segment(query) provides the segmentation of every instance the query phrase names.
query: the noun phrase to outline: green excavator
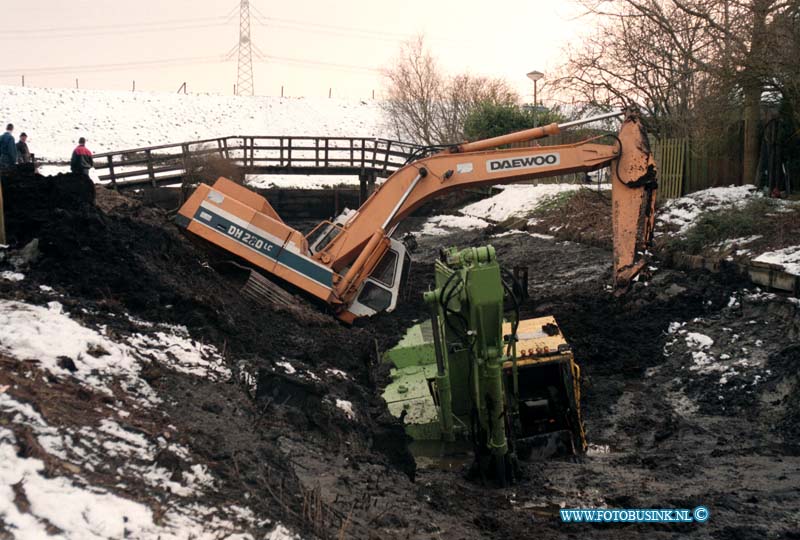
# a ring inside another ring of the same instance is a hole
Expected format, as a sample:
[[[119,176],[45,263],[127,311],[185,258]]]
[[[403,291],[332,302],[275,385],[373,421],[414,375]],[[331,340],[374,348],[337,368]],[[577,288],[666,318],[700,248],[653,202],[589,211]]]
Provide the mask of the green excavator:
[[[400,343],[384,354],[384,361],[391,364],[391,380],[383,394],[391,413],[403,421],[407,433],[415,442],[466,443],[472,446],[475,457],[470,472],[483,481],[503,485],[515,480],[519,473],[518,459],[546,458],[558,454],[576,455],[585,452],[586,444],[580,412],[580,369],[554,318],[548,317],[519,320],[519,302],[523,289],[508,273],[502,273],[492,246],[443,250],[435,265],[435,289],[424,294],[424,299],[430,309],[430,320],[412,327]]]

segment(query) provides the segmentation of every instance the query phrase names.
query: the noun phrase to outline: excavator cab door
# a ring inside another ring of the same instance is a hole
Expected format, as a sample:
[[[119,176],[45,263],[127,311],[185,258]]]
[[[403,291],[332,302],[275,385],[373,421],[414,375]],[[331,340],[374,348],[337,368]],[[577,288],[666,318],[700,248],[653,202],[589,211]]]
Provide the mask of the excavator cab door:
[[[350,306],[348,311],[357,317],[371,316],[383,311],[390,312],[395,309],[405,276],[405,271],[409,266],[410,258],[403,243],[394,239],[390,239],[390,247],[369,277],[364,282],[356,298]]]

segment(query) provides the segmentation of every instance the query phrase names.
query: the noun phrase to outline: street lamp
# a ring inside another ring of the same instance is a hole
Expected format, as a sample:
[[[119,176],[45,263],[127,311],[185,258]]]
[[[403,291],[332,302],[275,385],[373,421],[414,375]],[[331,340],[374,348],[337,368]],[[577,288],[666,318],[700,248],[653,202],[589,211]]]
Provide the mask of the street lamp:
[[[537,71],[532,71],[527,74],[527,77],[533,81],[534,85],[534,110],[533,114],[534,126],[535,128],[537,124],[536,118],[537,106],[537,82],[544,77],[544,73]]]

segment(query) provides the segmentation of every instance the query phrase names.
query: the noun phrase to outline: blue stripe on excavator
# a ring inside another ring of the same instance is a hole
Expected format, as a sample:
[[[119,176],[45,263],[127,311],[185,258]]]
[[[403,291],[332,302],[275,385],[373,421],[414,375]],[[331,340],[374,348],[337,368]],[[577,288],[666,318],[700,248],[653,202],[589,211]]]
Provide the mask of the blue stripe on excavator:
[[[328,288],[333,288],[333,272],[314,263],[301,255],[293,253],[257,234],[240,226],[204,207],[199,207],[195,213],[194,220],[237,242],[261,255],[270,259]],[[254,239],[252,244],[246,243],[235,235],[235,230],[244,230]],[[211,215],[211,220],[201,218],[201,214]],[[263,242],[260,249],[255,247],[259,241]],[[277,252],[277,256],[272,255]]]

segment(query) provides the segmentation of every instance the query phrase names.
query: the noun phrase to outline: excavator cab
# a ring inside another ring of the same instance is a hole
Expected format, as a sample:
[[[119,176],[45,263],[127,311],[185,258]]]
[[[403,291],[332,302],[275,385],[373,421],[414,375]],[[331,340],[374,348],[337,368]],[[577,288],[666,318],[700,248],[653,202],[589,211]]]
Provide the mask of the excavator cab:
[[[355,318],[371,316],[384,311],[391,312],[396,307],[404,276],[410,264],[410,258],[404,244],[397,240],[389,238],[390,245],[386,252],[367,278],[362,284],[354,300],[348,310]],[[326,221],[319,224],[306,236],[309,252],[313,256],[321,252],[340,234],[344,231],[347,221],[355,215],[356,211],[345,208],[343,212],[332,221]]]
[[[383,311],[390,312],[394,310],[404,283],[410,263],[410,257],[404,244],[397,240],[391,238],[389,248],[371,274],[364,282],[354,301],[349,308],[349,312],[358,317],[372,316]]]

